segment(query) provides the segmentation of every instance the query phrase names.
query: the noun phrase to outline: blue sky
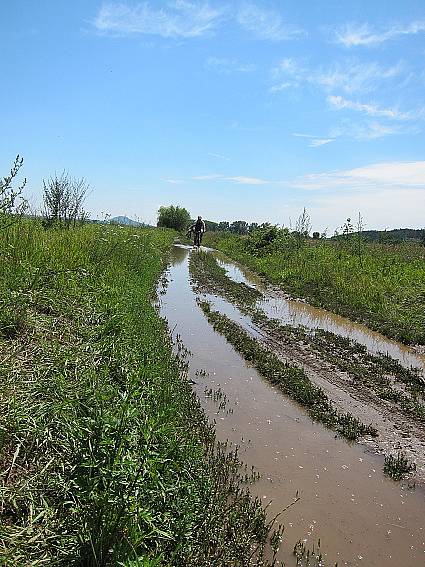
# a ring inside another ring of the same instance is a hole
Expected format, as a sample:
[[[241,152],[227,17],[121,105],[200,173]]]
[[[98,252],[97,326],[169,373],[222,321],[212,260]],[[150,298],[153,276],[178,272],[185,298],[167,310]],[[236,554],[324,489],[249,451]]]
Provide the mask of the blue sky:
[[[425,5],[423,0],[383,1],[290,0],[286,1],[203,1],[191,0],[102,2],[85,0],[5,0],[0,3],[0,67],[3,87],[0,91],[0,172],[5,176],[16,153],[22,154],[33,206],[40,206],[42,179],[65,169],[77,177],[85,177],[92,187],[87,206],[94,218],[103,212],[132,215],[153,223],[159,206],[172,203],[187,207],[192,214],[215,220],[237,220],[294,224],[304,205],[311,215],[313,228],[331,233],[348,217],[355,218],[360,211],[368,228],[419,227],[425,226]]]

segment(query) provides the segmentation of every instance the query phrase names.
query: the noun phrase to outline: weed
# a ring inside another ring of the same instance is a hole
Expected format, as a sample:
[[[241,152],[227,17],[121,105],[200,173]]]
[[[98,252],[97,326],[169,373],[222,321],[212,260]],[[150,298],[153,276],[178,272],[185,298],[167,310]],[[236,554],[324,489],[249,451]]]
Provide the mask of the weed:
[[[416,466],[414,463],[410,463],[406,457],[403,453],[399,452],[396,456],[390,455],[385,457],[384,468],[384,473],[388,476],[397,481],[401,480],[405,475],[412,473],[416,471]]]
[[[223,295],[233,302],[252,305],[258,300],[262,298],[262,294],[254,288],[252,288],[243,283],[236,283],[228,277],[224,268],[218,265],[217,261],[211,253],[201,251],[197,254],[190,255],[190,272],[197,289],[201,291],[207,291],[210,293],[219,293]]]

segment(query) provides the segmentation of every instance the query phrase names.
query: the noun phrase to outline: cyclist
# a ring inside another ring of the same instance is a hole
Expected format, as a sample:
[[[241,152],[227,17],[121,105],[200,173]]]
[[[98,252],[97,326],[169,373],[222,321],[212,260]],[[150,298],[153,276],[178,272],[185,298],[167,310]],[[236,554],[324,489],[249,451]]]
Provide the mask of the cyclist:
[[[206,231],[205,222],[203,221],[201,216],[198,216],[198,217],[195,223],[190,227],[189,232],[189,233],[193,233],[194,237],[194,246],[198,247],[198,249],[201,245],[203,233]]]

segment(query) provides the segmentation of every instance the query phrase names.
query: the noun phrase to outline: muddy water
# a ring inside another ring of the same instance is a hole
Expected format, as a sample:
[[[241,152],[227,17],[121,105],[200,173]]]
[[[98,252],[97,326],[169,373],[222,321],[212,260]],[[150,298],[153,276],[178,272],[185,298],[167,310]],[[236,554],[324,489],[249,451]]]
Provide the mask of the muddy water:
[[[405,366],[420,368],[425,376],[425,355],[416,354],[412,348],[385,337],[379,333],[371,330],[365,326],[320,308],[316,308],[304,302],[285,298],[281,294],[269,291],[260,278],[242,266],[232,263],[224,256],[217,252],[214,252],[221,266],[225,268],[230,278],[237,282],[243,282],[251,287],[255,287],[264,294],[265,299],[258,302],[257,306],[261,309],[270,317],[278,320],[283,323],[296,326],[301,325],[310,329],[319,328],[356,341],[365,346],[372,353],[386,353],[398,360]]]
[[[198,306],[189,282],[187,249],[175,246],[167,291],[161,299],[161,312],[192,354],[190,358],[190,375],[199,398],[211,420],[215,420],[218,438],[240,445],[240,456],[249,466],[253,465],[263,477],[251,488],[269,507],[270,516],[276,514],[291,502],[297,490],[302,499],[285,513],[282,520],[286,528],[279,560],[289,567],[296,565],[291,551],[299,538],[311,546],[320,538],[327,565],[381,567],[417,567],[425,564],[425,494],[420,489],[412,490],[385,478],[382,473],[382,458],[372,454],[361,444],[350,445],[320,425],[312,422],[303,410],[260,377],[233,349],[222,336],[214,332]],[[227,411],[218,412],[217,406],[204,394],[205,388],[220,388],[229,400]],[[205,369],[209,375],[200,378],[196,372]],[[227,310],[235,309],[222,300],[218,300]]]

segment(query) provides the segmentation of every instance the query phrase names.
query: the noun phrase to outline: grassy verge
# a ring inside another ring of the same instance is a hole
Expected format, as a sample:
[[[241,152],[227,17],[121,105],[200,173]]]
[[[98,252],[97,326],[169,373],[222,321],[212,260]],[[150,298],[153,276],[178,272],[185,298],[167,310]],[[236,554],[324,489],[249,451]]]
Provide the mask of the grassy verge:
[[[174,357],[164,323],[150,303],[174,233],[164,231],[102,226],[85,226],[72,231],[44,231],[37,223],[21,222],[0,234],[0,253],[3,270],[0,275],[0,461],[0,564],[25,566],[58,565],[106,566],[111,565],[142,566],[267,565],[261,556],[269,530],[262,507],[241,487],[240,464],[236,456],[215,443],[215,437],[184,375],[183,363]]]
[[[321,422],[328,427],[336,431],[349,440],[354,440],[363,435],[377,435],[376,430],[370,425],[365,425],[348,413],[344,414],[337,411],[323,390],[313,384],[303,370],[281,360],[273,353],[261,345],[239,326],[226,316],[211,310],[209,303],[200,301],[199,304],[215,330],[223,334],[233,347],[268,380],[279,387],[283,392],[302,405],[313,419]]]
[[[424,259],[425,249],[420,245],[406,243],[398,245],[370,244],[362,243],[360,247],[352,247],[350,243],[329,241],[308,241],[301,245],[294,243],[289,237],[282,241],[278,240],[258,250],[250,237],[242,237],[225,233],[206,233],[204,245],[216,248],[249,267],[275,284],[297,297],[303,297],[313,304],[362,322],[388,336],[406,343],[425,344],[425,266]]]
[[[215,293],[222,295],[238,305],[253,306],[255,302],[263,297],[261,293],[254,288],[247,286],[244,282],[239,283],[235,282],[228,277],[224,268],[219,266],[214,256],[210,253],[200,251],[190,256],[190,271],[193,282],[198,290],[214,294]]]

